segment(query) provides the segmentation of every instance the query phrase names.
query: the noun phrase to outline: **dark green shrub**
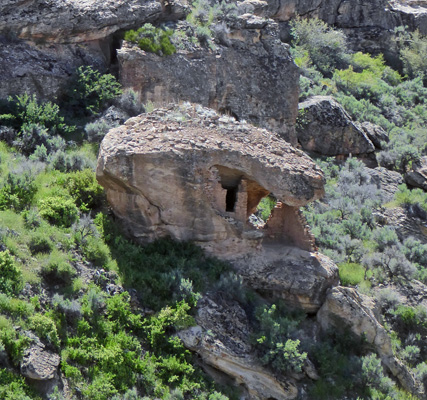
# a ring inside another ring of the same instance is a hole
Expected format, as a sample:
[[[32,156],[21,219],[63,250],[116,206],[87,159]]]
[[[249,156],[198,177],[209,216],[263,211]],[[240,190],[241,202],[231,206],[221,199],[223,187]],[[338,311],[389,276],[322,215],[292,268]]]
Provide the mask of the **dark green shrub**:
[[[43,276],[46,280],[52,284],[69,284],[73,281],[71,280],[76,277],[77,273],[74,267],[70,263],[65,260],[49,260],[42,268],[41,272]]]
[[[39,201],[39,212],[41,217],[45,219],[50,223],[59,226],[65,227],[69,227],[78,219],[79,211],[72,199],[59,196],[52,196]]]
[[[92,236],[88,236],[81,248],[81,252],[87,260],[92,262],[95,266],[102,267],[106,268],[111,258],[109,249],[107,245],[97,238]]]
[[[168,29],[164,30],[164,29],[154,27],[152,24],[147,23],[136,31],[132,30],[126,32],[124,38],[127,41],[137,44],[141,50],[165,56],[170,55],[176,52],[175,46],[170,42],[170,38],[174,31]]]
[[[16,211],[21,211],[30,206],[37,189],[31,170],[27,170],[21,173],[17,171],[8,173],[2,187],[0,189],[0,210],[5,210],[12,209]]]
[[[30,96],[26,93],[20,96],[16,96],[15,98],[9,97],[9,107],[11,111],[11,117],[9,120],[10,124],[19,129],[24,125],[37,125],[45,128],[52,134],[66,134],[74,131],[75,127],[66,125],[64,118],[60,114],[60,110],[58,105],[50,102],[39,103],[35,95]]]
[[[13,257],[8,250],[0,252],[0,291],[6,294],[11,295],[16,294],[22,289],[23,285],[23,281],[21,269],[17,266]]]
[[[259,323],[259,327],[256,341],[260,359],[264,365],[268,365],[277,371],[282,373],[291,372],[301,372],[302,367],[308,354],[299,350],[300,341],[290,339],[290,335],[295,331],[301,319],[292,319],[290,315],[288,316],[281,315],[276,306],[272,305],[270,309],[266,307],[258,310],[256,316]]]
[[[30,250],[33,255],[39,253],[48,253],[52,250],[53,246],[51,239],[40,233],[37,233],[31,238],[29,243],[28,246]]]
[[[31,341],[28,337],[23,335],[19,332],[12,326],[9,326],[0,328],[0,341],[4,346],[9,356],[15,365],[19,364],[23,357],[25,349],[28,347]]]
[[[86,156],[81,154],[69,154],[63,151],[57,151],[49,157],[49,162],[52,168],[62,172],[66,172],[79,171],[93,166],[93,162]]]
[[[49,316],[45,314],[40,314],[38,313],[31,317],[29,323],[30,327],[37,335],[40,339],[45,340],[56,348],[59,348],[60,342],[56,326],[53,320]]]
[[[24,377],[2,368],[0,371],[0,398],[6,400],[40,400],[41,398],[29,387],[25,381]]]
[[[98,113],[104,109],[108,103],[121,94],[121,86],[113,75],[109,74],[103,74],[89,66],[82,66],[77,69],[73,82],[70,85],[70,89],[67,101],[69,105],[73,108],[76,113],[85,113],[90,115]]]
[[[307,52],[310,60],[323,74],[331,74],[334,68],[344,67],[350,62],[349,55],[347,51],[346,38],[344,34],[338,30],[334,30],[321,20],[315,18],[306,20],[301,18],[294,18],[291,23],[293,42],[293,46],[298,47]]]
[[[78,171],[67,174],[64,178],[59,180],[59,184],[63,183],[65,187],[69,192],[76,204],[80,209],[82,211],[88,211],[101,205],[103,199],[104,189],[97,183],[94,172],[90,169],[87,168],[81,171]]]

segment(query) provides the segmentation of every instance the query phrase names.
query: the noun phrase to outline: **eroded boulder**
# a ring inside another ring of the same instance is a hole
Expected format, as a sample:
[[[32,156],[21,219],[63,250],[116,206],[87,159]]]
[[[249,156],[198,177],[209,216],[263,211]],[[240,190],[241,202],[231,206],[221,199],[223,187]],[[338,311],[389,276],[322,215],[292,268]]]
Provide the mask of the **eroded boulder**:
[[[427,192],[427,156],[424,156],[418,161],[412,163],[412,167],[411,171],[407,172],[404,178],[406,183],[411,186],[422,189]]]
[[[299,104],[300,120],[297,126],[297,138],[302,147],[307,151],[329,156],[355,154],[363,154],[373,152],[375,148],[361,127],[353,121],[340,104],[335,101],[331,96],[314,96]]]
[[[102,142],[98,160],[97,179],[106,190],[107,198],[114,212],[130,236],[142,243],[164,237],[194,241],[209,253],[232,262],[249,285],[270,296],[284,298],[311,313],[320,307],[328,288],[338,283],[337,267],[327,258],[315,252],[314,239],[298,208],[323,195],[324,179],[320,169],[302,152],[294,148],[276,134],[236,121],[233,117],[221,116],[212,110],[186,103],[129,119],[124,125],[111,130]],[[261,199],[271,193],[278,200],[267,222],[261,226],[254,226],[249,221]]]
[[[53,379],[57,377],[57,372],[60,361],[60,357],[58,354],[46,349],[44,344],[34,335],[30,334],[33,341],[29,348],[25,351],[20,367],[21,374],[28,378],[39,381],[45,381]]]
[[[294,380],[282,376],[280,380],[260,364],[253,354],[252,347],[249,342],[250,332],[249,322],[244,311],[237,302],[205,297],[199,303],[196,318],[197,326],[178,333],[185,346],[199,354],[204,363],[232,377],[237,384],[244,386],[248,393],[250,399],[295,399],[299,393]]]
[[[375,306],[373,299],[359,293],[354,288],[336,287],[330,290],[324,303],[317,314],[317,320],[324,330],[349,328],[353,334],[359,337],[364,337],[368,343],[372,344],[380,357],[382,362],[399,381],[404,388],[412,393],[416,393],[417,391],[415,380],[406,366],[394,356],[390,338],[387,332],[379,322],[379,313]]]

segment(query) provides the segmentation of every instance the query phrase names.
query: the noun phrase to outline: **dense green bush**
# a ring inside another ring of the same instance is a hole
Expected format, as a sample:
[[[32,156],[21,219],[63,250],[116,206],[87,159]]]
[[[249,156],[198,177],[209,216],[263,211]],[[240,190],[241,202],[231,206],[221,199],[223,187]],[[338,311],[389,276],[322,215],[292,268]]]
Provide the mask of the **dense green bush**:
[[[53,246],[52,240],[44,234],[43,234],[39,232],[35,234],[34,234],[30,240],[28,246],[32,254],[44,253],[48,253],[52,250]]]
[[[350,60],[348,54],[345,35],[341,31],[332,29],[325,23],[318,19],[309,19],[295,18],[290,22],[293,41],[293,56],[301,60],[306,59],[304,62],[309,67],[311,63],[321,72],[327,75],[331,74],[334,68],[338,68],[347,66]]]
[[[23,285],[22,272],[16,263],[13,257],[8,250],[0,252],[0,291],[6,294],[11,295],[15,295],[22,289]]]
[[[173,33],[173,31],[169,29],[155,28],[151,23],[146,23],[136,31],[132,30],[126,32],[124,38],[127,41],[137,44],[139,48],[145,51],[157,54],[161,56],[167,56],[176,52],[175,46],[171,43],[170,38]]]
[[[4,400],[39,400],[41,399],[27,384],[23,377],[5,369],[1,367],[0,372],[0,397]]]
[[[111,101],[121,94],[121,86],[113,75],[109,74],[103,74],[89,66],[80,66],[77,70],[71,84],[67,99],[67,103],[71,106],[76,114],[83,113],[91,115],[99,113]]]
[[[3,125],[5,122],[19,129],[26,125],[36,125],[46,128],[50,134],[66,134],[74,131],[75,127],[66,125],[64,118],[60,114],[60,110],[57,104],[50,102],[39,103],[35,95],[30,96],[26,93],[20,96],[16,96],[15,98],[9,97],[9,102],[8,106],[9,114],[0,115],[0,122],[1,120]]]
[[[87,168],[80,171],[72,172],[65,175],[58,180],[58,184],[63,184],[70,194],[78,208],[84,212],[100,206],[103,199],[104,189],[97,183],[94,172],[91,169]]]
[[[8,173],[0,189],[0,210],[12,209],[16,211],[21,211],[30,206],[37,189],[35,182],[35,178],[31,170],[29,169],[20,173],[15,171]]]
[[[282,373],[291,372],[301,372],[304,362],[308,354],[299,350],[300,341],[291,339],[290,336],[296,329],[301,320],[287,316],[281,315],[276,306],[272,304],[271,308],[263,308],[258,310],[256,316],[259,323],[259,329],[257,329],[256,341],[260,359],[263,364],[271,367],[275,370]]]
[[[45,219],[50,223],[56,225],[66,227],[70,227],[78,218],[79,213],[78,209],[72,199],[64,197],[58,196],[51,196],[39,201],[39,212],[41,217]]]
[[[47,314],[41,314],[37,313],[29,319],[29,324],[30,328],[36,333],[39,338],[46,341],[53,346],[58,349],[60,345],[60,341],[55,323]]]

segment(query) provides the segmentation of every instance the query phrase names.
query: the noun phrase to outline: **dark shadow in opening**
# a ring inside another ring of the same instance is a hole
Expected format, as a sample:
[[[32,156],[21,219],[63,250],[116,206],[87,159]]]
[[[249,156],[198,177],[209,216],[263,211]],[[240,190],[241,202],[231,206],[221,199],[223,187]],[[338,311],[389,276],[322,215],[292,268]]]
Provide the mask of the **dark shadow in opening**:
[[[229,188],[225,188],[227,189],[226,198],[226,212],[234,212],[237,199],[237,187],[233,187]]]

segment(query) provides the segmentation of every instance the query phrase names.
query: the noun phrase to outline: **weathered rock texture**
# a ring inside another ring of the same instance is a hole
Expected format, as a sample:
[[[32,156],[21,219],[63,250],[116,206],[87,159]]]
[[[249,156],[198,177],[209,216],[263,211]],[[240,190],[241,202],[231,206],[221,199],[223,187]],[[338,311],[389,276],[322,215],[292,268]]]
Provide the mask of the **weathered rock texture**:
[[[230,114],[241,120],[248,120],[259,126],[279,133],[292,144],[296,144],[294,126],[297,115],[299,70],[291,59],[288,47],[279,40],[278,26],[270,20],[265,20],[248,14],[241,17],[235,27],[231,29],[224,41],[228,45],[218,45],[215,52],[205,49],[197,49],[192,52],[184,51],[165,57],[143,51],[135,47],[123,46],[118,52],[121,82],[125,88],[130,87],[139,93],[143,102],[151,101],[157,104],[182,101],[197,103]]]
[[[41,343],[39,339],[33,335],[31,335],[33,342],[29,348],[25,352],[20,365],[21,374],[28,378],[35,380],[42,381],[54,379],[57,375],[57,372],[60,361],[60,356],[46,349],[43,343]]]
[[[261,366],[259,362],[254,356],[252,347],[249,342],[250,329],[246,314],[237,302],[229,300],[213,299],[206,297],[199,302],[196,318],[197,326],[191,328],[178,334],[185,346],[199,354],[204,363],[234,378],[237,384],[244,386],[250,399],[296,399],[298,391],[293,379],[281,377],[280,380],[269,371]]]
[[[333,329],[342,329],[347,326],[353,333],[359,337],[364,337],[368,343],[373,344],[383,363],[399,381],[405,389],[416,394],[416,385],[413,377],[407,368],[401,361],[394,357],[390,338],[383,326],[379,323],[375,306],[372,299],[359,293],[353,288],[336,287],[330,290],[325,302],[317,314],[317,319],[324,330]]]
[[[178,240],[191,240],[199,244],[208,252],[224,259],[238,260],[248,256],[240,269],[243,276],[259,290],[288,299],[309,311],[315,311],[320,305],[328,287],[338,282],[336,266],[325,257],[310,252],[315,250],[313,239],[298,208],[323,195],[323,175],[311,160],[300,151],[295,149],[277,135],[225,116],[221,117],[212,110],[186,104],[178,108],[162,109],[129,120],[122,126],[111,130],[102,141],[96,176],[106,190],[109,203],[132,237],[143,243],[168,235]],[[279,202],[262,230],[247,222],[261,199],[271,193],[276,197]],[[296,246],[299,252],[286,251],[283,246]]]
[[[3,0],[1,5],[0,22],[0,33],[12,35],[18,38],[32,41],[41,40],[56,43],[77,43],[103,39],[115,32],[122,29],[129,29],[158,18],[162,12],[162,6],[159,1],[141,0],[73,0],[58,1],[52,0],[32,0],[28,1],[14,0]]]
[[[405,174],[405,181],[409,186],[420,188],[427,192],[427,156],[423,156],[419,161],[412,163],[412,170]]]
[[[393,43],[394,28],[405,25],[409,31],[419,30],[423,35],[427,34],[427,9],[424,2],[406,1],[373,0],[368,2],[361,0],[268,0],[269,8],[268,15],[276,20],[284,22],[285,32],[289,29],[286,22],[297,15],[309,18],[316,17],[335,27],[342,29],[348,37],[350,46],[355,50],[379,53],[384,53],[387,58],[391,59],[396,58],[396,49]]]
[[[79,65],[92,65],[104,72],[109,67],[112,57],[115,57],[115,43],[114,34],[121,30],[138,27],[147,22],[166,17],[172,19],[185,16],[185,8],[172,1],[167,8],[161,1],[139,0],[68,0],[64,1],[50,0],[25,1],[15,0],[3,0],[0,6],[0,98],[10,95],[29,93],[35,93],[39,98],[51,100],[59,95],[67,80]]]
[[[353,121],[340,104],[335,101],[332,97],[326,96],[314,96],[299,104],[300,119],[297,128],[297,137],[299,142],[306,151],[312,152],[324,155],[335,155],[364,154],[374,151],[374,146],[360,126]]]

